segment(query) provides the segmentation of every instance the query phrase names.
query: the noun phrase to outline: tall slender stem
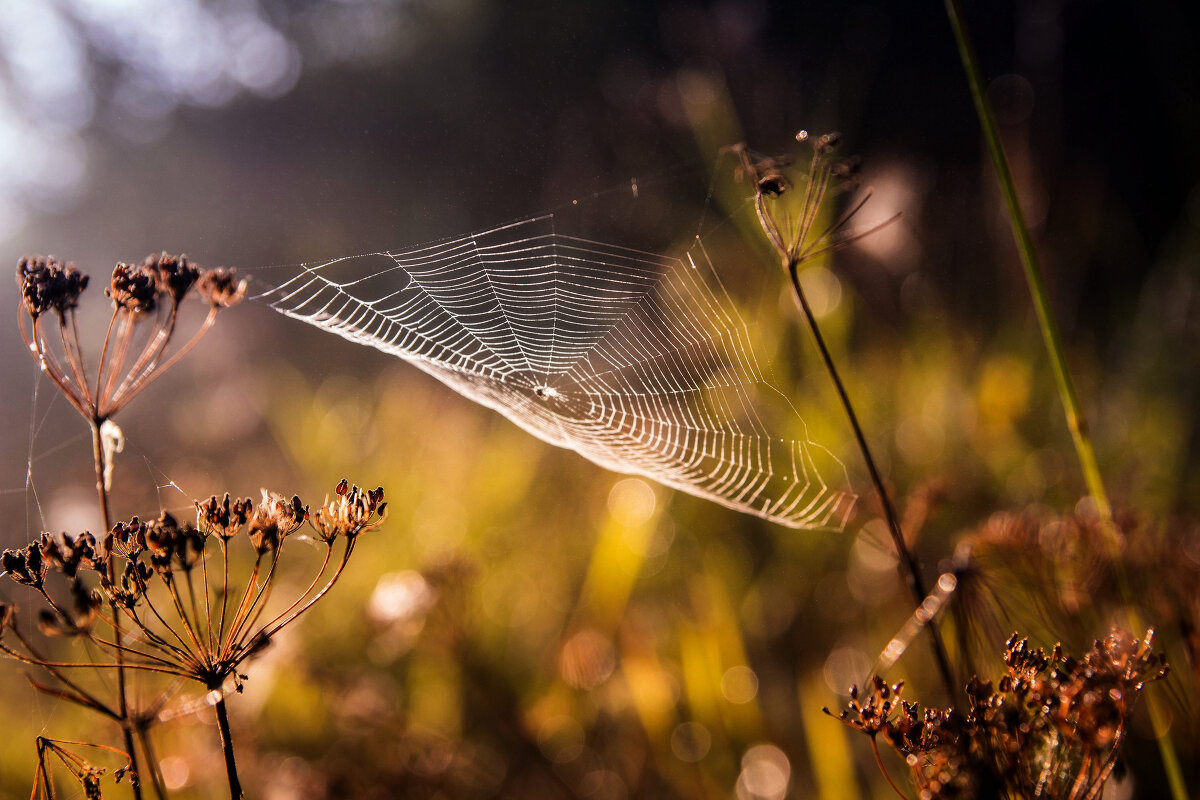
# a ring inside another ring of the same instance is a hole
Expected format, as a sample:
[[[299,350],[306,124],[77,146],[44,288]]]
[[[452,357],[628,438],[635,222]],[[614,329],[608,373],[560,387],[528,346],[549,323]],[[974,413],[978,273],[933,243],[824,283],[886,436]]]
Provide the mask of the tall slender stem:
[[[115,657],[117,668],[117,684],[119,723],[122,730],[124,744],[129,757],[132,770],[140,776],[136,746],[128,704],[128,698],[122,641],[123,634],[117,605],[114,599],[110,603],[113,620],[113,635],[116,646]],[[112,518],[105,479],[106,461],[101,432],[102,419],[94,417],[89,420],[92,434],[97,493],[105,531],[111,530]],[[130,783],[135,800],[142,800],[140,780]],[[114,585],[117,579],[114,560],[109,559],[108,578]]]
[[[148,760],[151,784],[157,797],[161,800],[166,800],[168,794],[158,762],[151,738],[147,729],[140,727],[137,735]]]
[[[886,781],[895,793],[903,800],[909,800],[908,796],[899,788],[891,777],[885,766],[880,753],[876,736],[871,735],[871,744],[876,763]]]
[[[970,87],[970,91],[1000,188],[1017,249],[1020,258],[1067,421],[1088,490],[1096,503],[1102,517],[1111,517],[1111,508],[1103,482],[1083,411],[1069,369],[1057,325],[1049,304],[1037,255],[1019,201],[1013,177],[988,100],[977,58],[964,21],[958,0],[944,0],[955,35]]]
[[[928,595],[918,562],[907,545],[893,504],[883,481],[845,387],[799,281],[798,274],[799,258],[785,257],[785,266],[796,298],[853,430],[857,444],[867,466],[872,482],[881,502],[886,520],[909,587],[917,608],[921,607]],[[928,627],[934,658],[948,698],[953,699],[957,694],[955,681],[947,653],[938,629],[931,619]]]
[[[1015,185],[995,120],[987,99],[980,66],[968,31],[959,0],[943,0],[954,33],[975,108],[998,180],[1016,245],[1022,264],[1077,455],[1089,493],[1095,501],[1105,531],[1115,552],[1120,545],[1120,535],[1113,521],[1112,512],[1086,423],[1065,356],[1055,320],[1049,305],[1036,252],[1019,202]],[[1146,701],[1172,796],[1176,800],[1187,800],[1188,792],[1181,765],[1168,729],[1166,714],[1155,695],[1147,692]],[[1142,628],[1121,559],[1117,557],[1113,559],[1116,568],[1119,588],[1134,629]]]
[[[109,504],[108,491],[104,480],[106,461],[101,430],[104,420],[100,418],[92,418],[90,423],[93,445],[93,454],[96,478],[96,486],[105,532],[109,531],[112,526],[112,517]],[[115,580],[115,573],[109,575],[109,580]],[[111,563],[109,572],[114,572]]]
[[[230,790],[231,800],[242,800],[244,795],[237,772],[225,701],[223,697],[216,702],[216,711]]]

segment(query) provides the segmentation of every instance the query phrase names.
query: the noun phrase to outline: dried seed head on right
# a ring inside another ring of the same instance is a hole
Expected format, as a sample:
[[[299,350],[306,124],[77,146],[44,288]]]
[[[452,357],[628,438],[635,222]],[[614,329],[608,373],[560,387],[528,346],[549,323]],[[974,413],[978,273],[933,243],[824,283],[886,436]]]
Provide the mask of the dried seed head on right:
[[[237,304],[244,298],[247,288],[247,283],[244,279],[239,281],[234,270],[223,267],[205,270],[197,282],[197,290],[202,298],[214,308],[227,308]]]
[[[330,545],[339,537],[353,538],[365,532],[378,528],[386,520],[387,503],[383,501],[384,491],[382,487],[366,491],[355,485],[350,485],[344,478],[335,489],[336,498],[332,501],[328,500],[311,515],[310,523],[320,540]]]

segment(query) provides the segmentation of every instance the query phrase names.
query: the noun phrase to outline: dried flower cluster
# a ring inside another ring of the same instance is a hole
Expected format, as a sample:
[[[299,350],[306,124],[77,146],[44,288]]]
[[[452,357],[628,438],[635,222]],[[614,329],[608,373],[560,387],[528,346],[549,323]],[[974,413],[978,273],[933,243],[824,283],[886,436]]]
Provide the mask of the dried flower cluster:
[[[21,259],[16,268],[22,301],[21,331],[26,343],[54,384],[85,418],[98,424],[108,419],[192,347],[211,327],[219,310],[236,304],[244,297],[246,285],[226,269],[200,269],[185,257],[164,253],[149,256],[140,264],[117,263],[105,293],[114,306],[101,347],[97,371],[90,373],[76,318],[79,301],[90,280],[73,265],[51,257],[32,256]],[[209,307],[209,314],[189,341],[168,358],[167,353],[177,326],[180,304],[193,290]]]
[[[20,629],[12,606],[0,603],[0,650],[22,661],[47,668],[53,674],[70,666],[115,667],[119,652],[125,667],[186,677],[202,683],[207,690],[221,689],[227,679],[236,678],[238,665],[325,594],[341,574],[360,534],[378,527],[387,515],[382,488],[368,491],[341,482],[337,497],[312,514],[298,497],[287,498],[264,490],[260,503],[214,496],[197,505],[197,523],[181,522],[166,511],[150,522],[135,518],[115,525],[99,542],[89,531],[73,536],[45,533],[24,548],[5,550],[0,558],[10,579],[37,592],[48,603],[38,616],[39,629],[45,635],[86,637],[112,661],[62,665],[43,657]],[[265,607],[284,543],[307,522],[325,547],[325,556],[313,582],[290,605],[264,622]],[[242,530],[254,560],[246,581],[230,581],[232,539]],[[137,631],[136,644],[117,646],[107,633],[119,625]],[[94,708],[104,703],[63,681],[68,698]],[[345,543],[331,573],[337,541]],[[110,617],[105,605],[118,610],[119,618]],[[50,573],[60,574],[64,580],[49,580]]]
[[[66,746],[98,748],[125,758],[115,777],[127,775],[134,800],[143,797],[139,752],[147,757],[145,775],[158,798],[167,796],[149,738],[152,725],[177,713],[163,710],[170,690],[149,706],[137,706],[127,687],[130,671],[194,681],[203,687],[205,702],[191,707],[216,706],[232,799],[241,797],[224,698],[229,688],[241,689],[241,666],[322,598],[339,579],[361,534],[379,528],[387,514],[382,489],[366,490],[340,482],[334,498],[312,513],[300,499],[263,491],[261,501],[214,496],[196,504],[196,523],[180,521],[165,511],[156,519],[112,523],[109,508],[113,454],[121,449],[122,435],[110,418],[193,347],[213,324],[218,312],[242,301],[247,285],[227,269],[201,269],[184,257],[163,253],[147,257],[140,265],[117,263],[105,292],[113,307],[103,338],[81,336],[75,312],[90,280],[72,265],[53,258],[25,257],[16,268],[22,301],[21,334],[42,369],[91,426],[98,501],[107,530],[103,536],[42,533],[35,542],[0,554],[3,571],[17,584],[37,593],[46,605],[35,614],[42,635],[85,642],[86,647],[59,649],[37,641],[25,631],[13,604],[0,603],[0,652],[45,672],[48,684],[30,678],[35,689],[94,711],[121,727],[123,750],[90,743],[38,739],[38,766],[33,796],[55,797],[49,761],[57,760],[79,784],[86,798],[100,797],[101,770]],[[310,583],[288,603],[270,601],[284,545],[307,523],[324,547],[324,557]],[[207,315],[187,342],[171,352],[183,300],[195,293],[209,306]],[[97,341],[98,353],[85,352],[88,341]],[[247,543],[239,557],[235,539]]]
[[[986,642],[996,640],[1014,627],[1045,624],[1045,614],[1053,614],[1053,626],[1063,634],[1080,636],[1098,619],[1116,610],[1104,600],[1118,598],[1125,580],[1160,630],[1179,630],[1195,677],[1200,675],[1200,596],[1194,589],[1200,582],[1200,524],[1193,520],[1156,521],[1118,512],[1114,526],[1124,545],[1118,550],[1108,546],[1113,532],[1085,508],[1063,514],[1039,509],[997,512],[959,544],[950,567],[958,585],[950,605],[961,654],[974,661],[986,657]],[[963,674],[978,671],[972,662]]]
[[[58,762],[78,785],[87,800],[102,800],[101,779],[109,770],[95,764],[72,748],[83,748],[121,756],[126,755],[113,748],[84,742],[55,740],[40,736],[36,738],[37,768],[31,800],[52,800],[56,797],[53,764],[52,758]],[[137,776],[127,759],[125,763],[113,771],[115,782],[119,783],[128,775],[132,784],[136,784]]]
[[[974,677],[966,689],[967,702],[963,710],[920,707],[901,698],[902,684],[890,686],[876,676],[865,696],[853,688],[851,701],[838,717],[848,726],[887,743],[906,759],[921,800],[972,798],[997,795],[995,787],[1004,787],[1000,796],[1070,800],[1096,800],[1116,767],[1131,711],[1146,683],[1163,678],[1168,672],[1164,656],[1153,651],[1153,629],[1140,639],[1116,629],[1080,659],[1066,655],[1057,644],[1049,654],[1015,635],[1006,644],[1004,659],[1008,671],[994,684]]]
[[[104,658],[66,662],[47,655],[21,627],[13,605],[0,603],[0,652],[46,671],[55,681],[54,687],[33,683],[36,688],[120,721],[122,710],[72,676],[77,668],[134,670],[191,679],[221,698],[231,682],[240,692],[240,666],[322,598],[340,577],[361,534],[379,528],[387,514],[382,488],[363,490],[342,480],[333,499],[312,513],[297,496],[289,498],[264,490],[260,502],[214,496],[196,504],[197,523],[181,522],[165,511],[155,520],[119,522],[100,540],[87,531],[76,536],[45,533],[24,548],[5,550],[0,557],[6,573],[15,583],[35,591],[45,602],[36,619],[43,636],[78,637],[94,645],[86,651]],[[285,607],[265,613],[284,544],[307,523],[324,546],[324,558],[310,584]],[[230,578],[235,536],[247,542],[250,568],[243,581]],[[158,719],[160,708],[133,710],[134,726],[143,732]],[[342,542],[341,554],[334,557],[337,542]]]
[[[797,175],[792,168],[792,159],[787,156],[772,157],[752,152],[742,143],[728,149],[739,159],[738,177],[749,180],[754,186],[756,211],[760,225],[772,245],[791,269],[820,256],[840,249],[894,220],[890,219],[867,230],[853,231],[846,227],[872,195],[868,188],[828,227],[821,229],[815,227],[826,205],[827,195],[840,186],[853,186],[858,169],[858,159],[839,157],[835,154],[842,135],[833,132],[814,137],[802,130],[795,136],[798,142],[811,144],[812,153],[807,172]],[[802,184],[800,191],[793,191],[797,184]]]

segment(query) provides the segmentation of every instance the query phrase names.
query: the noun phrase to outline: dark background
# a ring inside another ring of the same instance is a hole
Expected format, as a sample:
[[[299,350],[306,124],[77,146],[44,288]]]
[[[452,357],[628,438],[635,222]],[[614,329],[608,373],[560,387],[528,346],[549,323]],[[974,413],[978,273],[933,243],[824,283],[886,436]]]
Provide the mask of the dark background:
[[[656,247],[687,240],[703,215],[715,225],[740,209],[704,202],[714,174],[740,196],[718,147],[741,140],[763,153],[790,152],[797,129],[843,131],[843,152],[861,154],[879,213],[904,212],[891,245],[852,247],[833,266],[848,299],[829,324],[894,488],[904,497],[932,477],[955,477],[951,506],[922,540],[931,573],[959,535],[1005,506],[1068,508],[1084,493],[943,5],[935,2],[523,2],[362,0],[343,2],[164,3],[98,21],[69,0],[35,5],[21,0],[0,9],[0,185],[0,263],[50,251],[102,276],[112,263],[164,249],[243,269],[262,291],[277,265],[406,246],[529,216],[579,199],[583,224],[614,242]],[[1030,1],[967,4],[965,9],[1107,477],[1118,505],[1166,517],[1200,510],[1200,443],[1196,423],[1200,208],[1200,51],[1192,4]],[[188,507],[192,496],[280,485],[318,495],[347,469],[380,469],[400,487],[402,544],[390,546],[384,567],[425,569],[452,551],[484,576],[472,603],[525,609],[521,624],[496,619],[473,630],[497,671],[487,692],[536,718],[562,620],[522,593],[527,572],[551,564],[565,609],[574,604],[613,476],[532,442],[395,360],[303,327],[252,301],[227,314],[207,342],[120,421],[131,441],[119,514]],[[765,696],[787,699],[849,636],[868,658],[904,620],[903,601],[842,611],[848,538],[806,538],[658,491],[677,542],[659,576],[639,585],[643,614],[686,606],[692,572],[715,575],[733,607],[798,585],[779,630],[743,632]],[[85,429],[37,377],[16,333],[16,285],[0,281],[0,404],[0,512],[8,545],[47,529],[95,527]],[[245,712],[270,769],[297,754],[331,776],[352,762],[317,745],[336,694],[320,664],[304,668],[327,713],[295,717]],[[742,300],[796,375],[814,375],[811,354],[765,261],[734,273]],[[268,87],[221,71],[240,53],[234,17],[270,28],[289,65]],[[820,755],[793,713],[765,726],[792,756],[796,797],[817,792]],[[211,45],[196,18],[226,31],[227,58],[172,84],[169,68]],[[934,455],[906,455],[903,423],[937,416],[951,402]],[[862,472],[834,407],[817,426],[859,479]],[[363,641],[330,645],[331,619],[301,651],[330,649],[344,666],[363,663]],[[664,206],[629,208],[630,179],[661,188]],[[164,7],[199,14],[157,46],[146,33],[176,22]],[[372,590],[374,572],[346,592],[347,610]],[[1144,742],[1143,785],[1158,786],[1152,747]],[[28,75],[69,76],[71,63],[81,79],[42,87]],[[714,744],[736,764],[741,733]],[[74,44],[53,47],[43,14]],[[473,741],[470,723],[437,741]],[[503,752],[486,720],[479,735]],[[1076,631],[1085,643],[1107,623]],[[716,786],[734,766],[713,767]],[[9,762],[18,785],[24,762]]]

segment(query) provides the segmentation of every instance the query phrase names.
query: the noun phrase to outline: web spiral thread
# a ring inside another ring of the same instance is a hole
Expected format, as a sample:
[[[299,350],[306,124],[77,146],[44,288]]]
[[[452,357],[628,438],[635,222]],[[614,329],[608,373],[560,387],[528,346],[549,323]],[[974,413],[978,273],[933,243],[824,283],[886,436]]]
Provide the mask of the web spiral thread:
[[[716,276],[702,247],[680,259],[557,234],[553,214],[405,251],[356,256],[304,267],[262,297],[281,313],[406,360],[468,398],[493,409],[541,440],[569,449],[610,470],[642,477],[796,529],[842,529],[855,502],[844,466],[824,448],[808,440],[805,425],[792,407],[782,431],[770,430],[755,406],[761,396],[787,401],[769,382],[752,351],[748,329],[723,291],[709,286]]]

